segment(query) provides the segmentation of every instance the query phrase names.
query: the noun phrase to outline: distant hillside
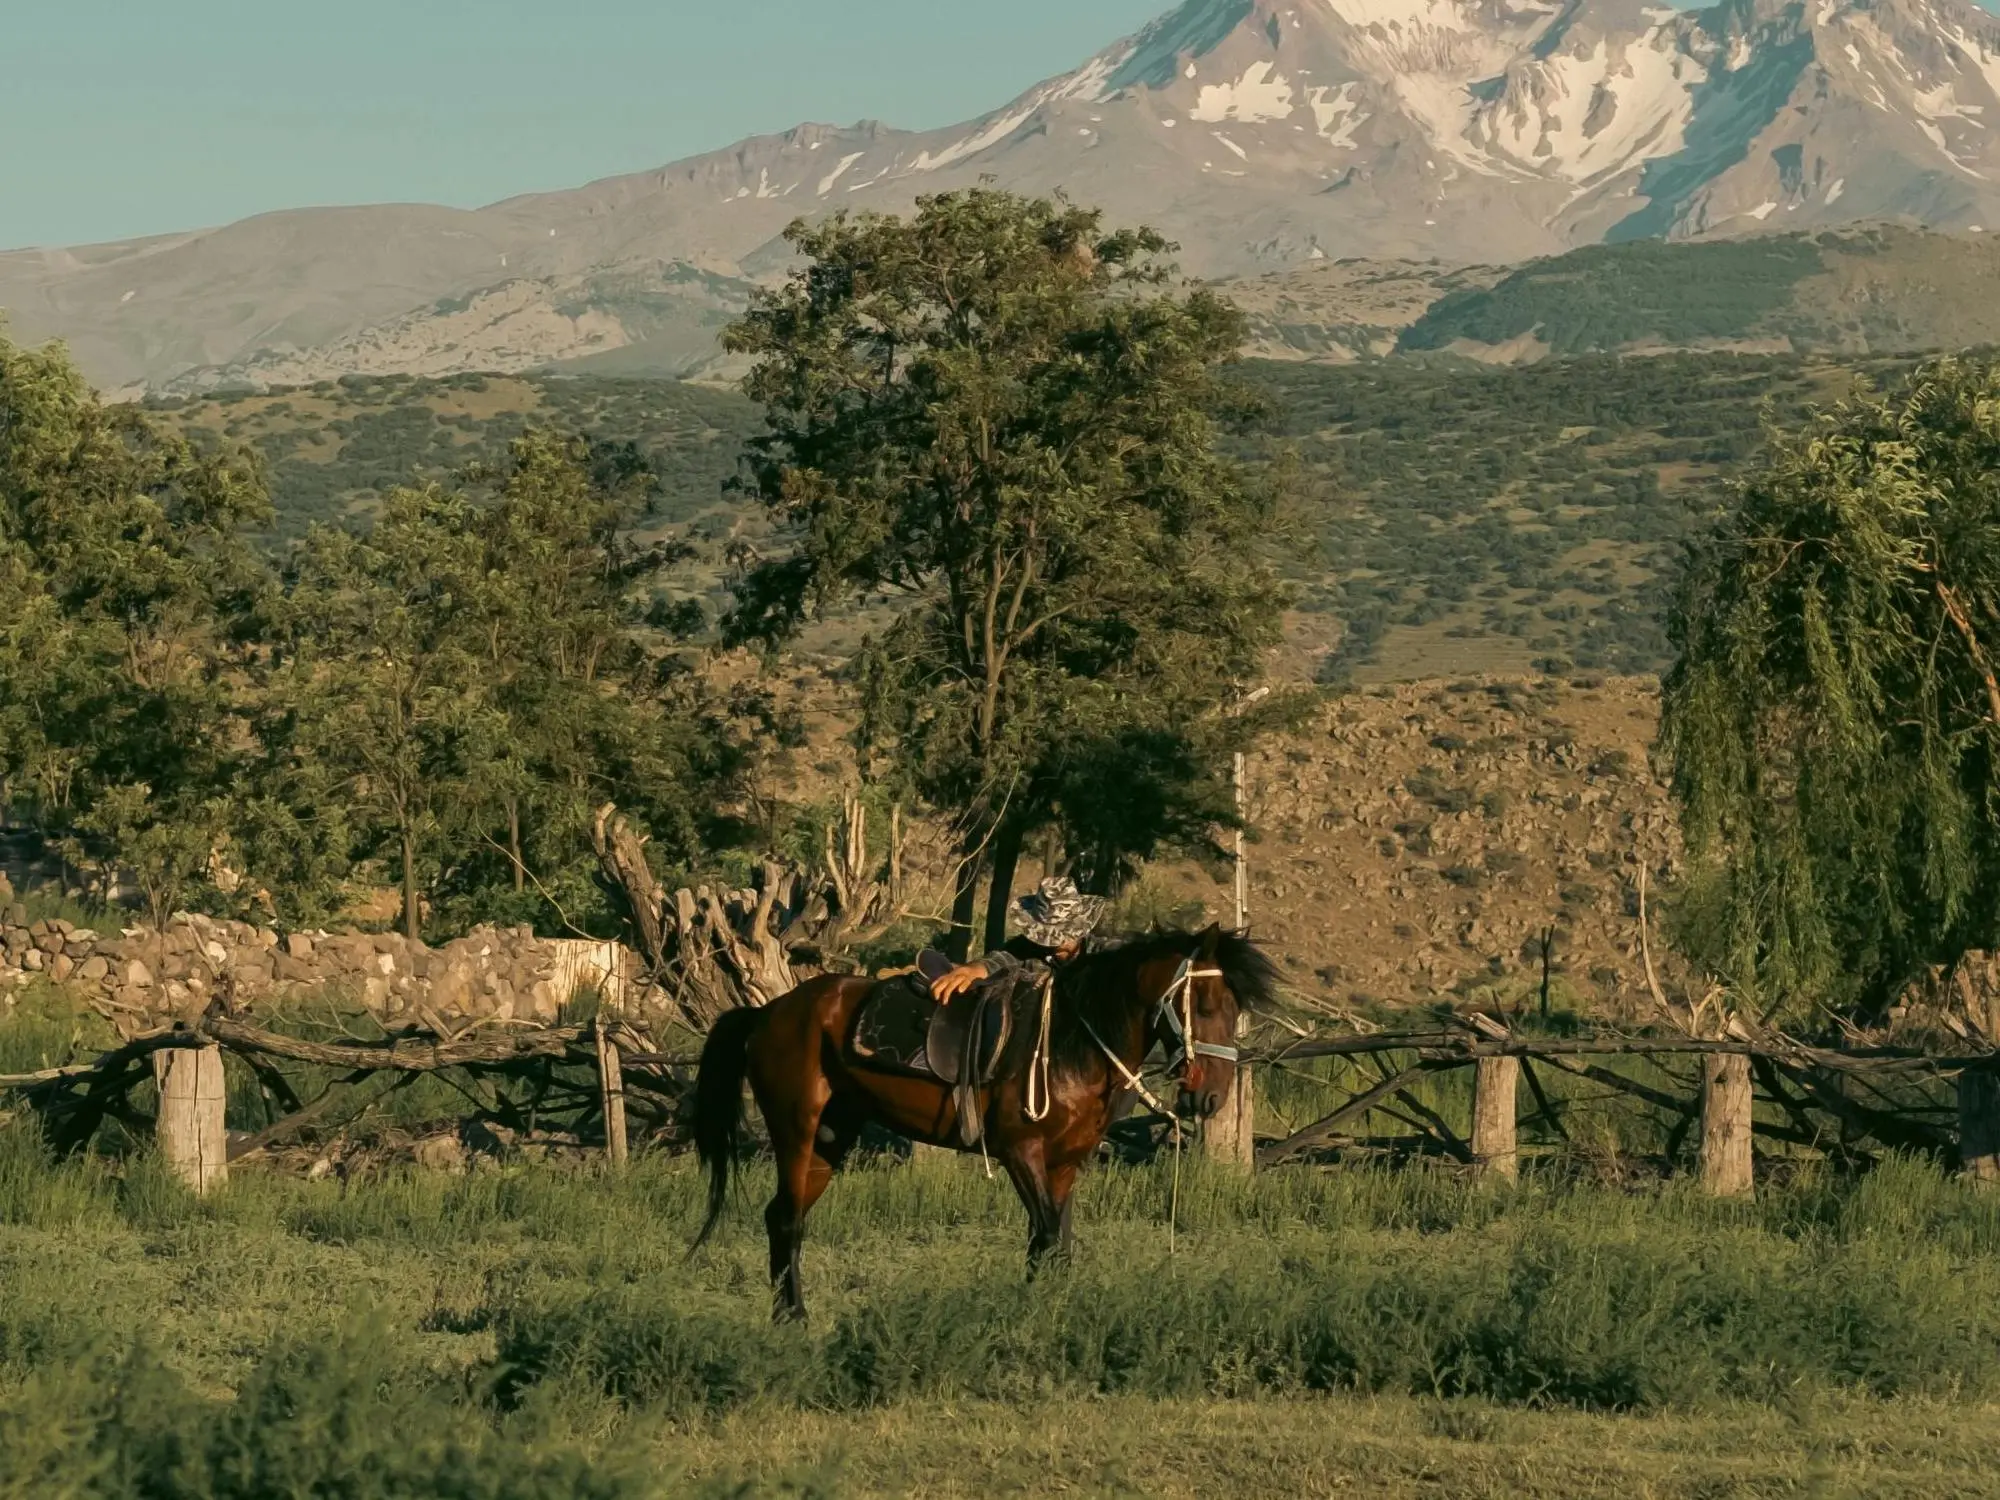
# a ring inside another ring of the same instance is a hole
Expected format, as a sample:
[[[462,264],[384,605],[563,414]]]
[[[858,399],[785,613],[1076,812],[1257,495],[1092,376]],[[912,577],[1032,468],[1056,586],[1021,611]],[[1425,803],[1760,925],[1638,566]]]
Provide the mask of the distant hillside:
[[[1285,560],[1299,590],[1291,668],[1299,674],[1379,680],[1538,670],[1656,671],[1667,658],[1662,621],[1673,554],[1727,473],[1757,452],[1765,410],[1786,422],[1864,378],[1892,381],[1909,362],[1706,353],[1635,359],[1596,355],[1513,368],[1446,359],[1371,360],[1344,366],[1258,361],[1245,374],[1271,397],[1276,415],[1265,431],[1244,440],[1244,455],[1261,462],[1282,442],[1298,453],[1305,513],[1320,542],[1317,556]],[[153,403],[194,428],[254,445],[269,464],[279,511],[274,546],[314,522],[363,515],[388,487],[501,457],[508,441],[532,424],[638,443],[659,468],[664,486],[655,525],[678,529],[700,549],[683,587],[713,608],[721,604],[728,541],[768,542],[769,520],[722,488],[759,416],[751,403],[728,391],[672,381],[538,375],[340,380],[282,394],[221,396]],[[821,637],[829,651],[852,629]]]
[[[1316,260],[1269,274],[1216,283],[1247,313],[1252,357],[1337,363],[1401,353],[1453,352],[1488,361],[1525,362],[1554,355],[1716,347],[1765,352],[1894,352],[2000,340],[2000,238],[1882,228],[1698,242],[1640,241],[1588,248],[1510,268],[1409,260]],[[516,374],[547,370],[603,375],[726,380],[741,371],[719,347],[721,329],[747,305],[756,283],[684,262],[654,262],[563,275],[519,278],[435,302],[317,346],[268,346],[247,357],[188,370],[156,388],[167,395],[308,385],[346,375]]]
[[[1399,352],[1450,351],[1516,360],[1586,353],[1722,347],[1855,354],[1965,347],[2000,340],[2000,236],[1944,236],[1888,226],[1855,231],[1688,243],[1639,242],[1588,247],[1454,286],[1436,277],[1437,294],[1395,340]]]

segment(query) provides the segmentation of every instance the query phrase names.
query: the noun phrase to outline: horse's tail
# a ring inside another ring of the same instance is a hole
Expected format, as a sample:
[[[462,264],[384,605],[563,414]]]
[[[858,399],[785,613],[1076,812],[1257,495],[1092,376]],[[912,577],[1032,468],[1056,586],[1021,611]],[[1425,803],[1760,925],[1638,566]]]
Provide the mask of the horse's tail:
[[[725,1209],[729,1181],[737,1150],[741,1115],[741,1090],[748,1068],[748,1043],[766,1016],[761,1008],[745,1006],[725,1013],[713,1024],[701,1054],[695,1090],[694,1135],[698,1158],[709,1174],[707,1216],[689,1250],[699,1249],[709,1238]]]

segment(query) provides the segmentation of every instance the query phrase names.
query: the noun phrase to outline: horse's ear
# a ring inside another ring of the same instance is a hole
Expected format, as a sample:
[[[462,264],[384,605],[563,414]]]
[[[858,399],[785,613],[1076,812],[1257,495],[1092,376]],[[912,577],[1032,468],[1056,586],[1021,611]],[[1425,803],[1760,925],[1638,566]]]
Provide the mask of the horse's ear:
[[[1200,957],[1205,961],[1214,961],[1222,934],[1219,924],[1212,923],[1201,935]]]

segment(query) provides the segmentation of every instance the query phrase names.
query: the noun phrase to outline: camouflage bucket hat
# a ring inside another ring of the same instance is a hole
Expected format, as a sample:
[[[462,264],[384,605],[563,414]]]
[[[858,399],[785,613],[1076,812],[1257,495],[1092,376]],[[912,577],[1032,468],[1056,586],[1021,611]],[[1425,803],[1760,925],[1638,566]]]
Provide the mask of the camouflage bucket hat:
[[[1051,877],[1042,881],[1036,890],[1019,898],[1014,905],[1022,920],[1022,932],[1032,942],[1042,947],[1056,948],[1081,939],[1093,929],[1103,914],[1104,900],[1083,894],[1067,877]]]

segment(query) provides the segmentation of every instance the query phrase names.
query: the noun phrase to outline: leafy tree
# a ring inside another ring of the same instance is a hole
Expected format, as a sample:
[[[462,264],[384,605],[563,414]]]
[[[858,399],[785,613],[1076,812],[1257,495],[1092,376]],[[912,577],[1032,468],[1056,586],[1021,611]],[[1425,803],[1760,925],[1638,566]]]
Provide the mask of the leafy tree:
[[[650,590],[656,577],[686,554],[677,544],[630,539],[651,494],[651,469],[631,450],[534,432],[516,441],[503,468],[467,472],[459,485],[396,490],[366,533],[315,527],[295,553],[274,618],[284,645],[262,723],[267,754],[259,828],[260,876],[281,881],[295,901],[343,860],[381,858],[397,870],[405,931],[418,936],[426,891],[447,928],[495,919],[601,931],[612,917],[592,877],[590,830],[594,808],[610,799],[647,830],[669,862],[692,862],[703,850],[707,819],[741,762],[727,712],[665,647]],[[319,852],[318,862],[283,875],[295,849]]]
[[[727,708],[671,648],[680,613],[654,593],[663,575],[691,553],[676,539],[635,540],[659,490],[656,472],[634,447],[531,434],[517,442],[476,522],[482,580],[475,605],[481,673],[499,735],[485,743],[461,813],[462,845],[446,894],[462,910],[511,911],[523,919],[602,929],[609,921],[590,852],[593,812],[607,800],[644,826],[668,865],[694,864],[705,850],[710,814],[743,767],[742,744]]]
[[[223,833],[215,810],[237,773],[241,757],[240,647],[232,631],[266,576],[242,539],[243,528],[268,520],[269,503],[255,465],[236,451],[201,448],[138,409],[102,406],[60,346],[25,351],[0,339],[0,781],[25,794],[44,830],[75,855],[136,869],[155,909],[173,903],[205,867]]]
[[[292,560],[279,616],[289,652],[270,705],[284,727],[275,739],[283,759],[349,808],[361,854],[393,857],[401,889],[403,926],[411,938],[421,936],[421,864],[432,857],[452,802],[462,794],[477,761],[476,747],[496,732],[478,675],[475,650],[481,557],[468,502],[436,485],[393,492],[367,535],[315,527]]]
[[[1768,1010],[1812,1002],[1881,1004],[1921,968],[2000,941],[2000,554],[2000,364],[1942,360],[1920,370],[1896,396],[1854,398],[1775,442],[1767,460],[1738,487],[1735,506],[1695,555],[1672,627],[1681,657],[1665,682],[1663,742],[1683,809],[1694,875],[1684,925],[1695,956]]]
[[[786,231],[806,264],[729,330],[727,346],[757,359],[744,389],[767,409],[767,431],[749,445],[746,483],[799,538],[789,555],[753,561],[742,581],[729,636],[778,642],[832,604],[885,595],[893,614],[861,652],[865,739],[920,796],[956,815],[962,854],[952,941],[962,951],[970,939],[980,864],[990,845],[995,869],[988,932],[998,932],[1022,837],[1054,817],[1098,843],[1098,877],[1193,819],[1228,814],[1203,788],[1208,766],[1189,727],[1253,674],[1276,636],[1280,593],[1252,550],[1272,518],[1271,499],[1216,448],[1221,426],[1252,406],[1223,376],[1244,336],[1241,315],[1212,292],[1167,288],[1166,242],[1148,229],[1106,232],[1094,211],[984,189],[920,200],[912,219],[843,215]],[[1120,798],[1160,807],[1160,816],[1087,826],[1084,810]],[[1145,736],[1173,749],[1125,760],[1119,752]]]

